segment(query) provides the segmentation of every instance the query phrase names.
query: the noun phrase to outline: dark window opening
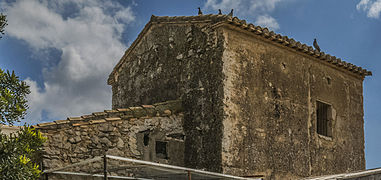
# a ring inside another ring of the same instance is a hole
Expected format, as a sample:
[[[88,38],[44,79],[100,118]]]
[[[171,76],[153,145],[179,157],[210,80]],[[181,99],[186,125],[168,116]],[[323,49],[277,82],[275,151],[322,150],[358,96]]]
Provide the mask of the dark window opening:
[[[331,117],[331,106],[327,104],[317,101],[316,105],[317,105],[316,109],[317,117],[317,132],[318,134],[330,137],[332,136],[331,120],[330,115]]]
[[[149,144],[149,133],[144,133],[143,141],[144,145],[144,146],[148,146]]]
[[[155,147],[156,153],[156,157],[159,158],[164,159],[168,159],[167,150],[167,142],[160,141],[156,141],[156,145]]]
[[[329,77],[326,78],[327,80],[328,85],[332,84],[331,83],[331,78]]]

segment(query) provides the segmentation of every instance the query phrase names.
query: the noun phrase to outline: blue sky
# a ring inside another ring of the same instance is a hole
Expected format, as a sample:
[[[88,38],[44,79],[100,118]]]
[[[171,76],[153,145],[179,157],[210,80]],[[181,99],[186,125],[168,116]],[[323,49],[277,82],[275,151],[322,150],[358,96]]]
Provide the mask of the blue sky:
[[[231,8],[235,8],[235,15],[252,23],[268,27],[277,32],[307,44],[312,45],[313,38],[317,38],[320,48],[325,52],[372,71],[374,75],[366,78],[364,82],[364,98],[366,154],[367,168],[381,167],[381,130],[381,123],[378,112],[381,105],[380,85],[381,80],[379,75],[381,51],[381,19],[380,15],[381,7],[381,0],[359,0],[355,1],[341,0],[321,0],[317,1],[305,0],[201,0],[194,1],[178,0],[126,0],[112,1],[90,0],[58,0],[54,1],[42,0],[8,1],[0,0],[0,11],[8,15],[9,25],[5,28],[6,33],[0,41],[0,68],[13,70],[31,86],[32,93],[28,96],[30,107],[26,119],[32,123],[62,119],[68,116],[76,116],[111,108],[111,89],[106,83],[106,79],[114,66],[147,22],[152,14],[157,15],[170,16],[197,15],[197,7],[201,7],[205,14],[210,13],[217,13],[217,9],[222,9],[224,13],[228,13]]]

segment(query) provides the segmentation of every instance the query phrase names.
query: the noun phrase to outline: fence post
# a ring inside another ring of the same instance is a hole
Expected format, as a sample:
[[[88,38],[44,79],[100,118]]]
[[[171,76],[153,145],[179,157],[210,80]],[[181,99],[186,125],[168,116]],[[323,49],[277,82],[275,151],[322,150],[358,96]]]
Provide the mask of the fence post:
[[[104,158],[103,156],[104,162],[104,180],[105,180],[109,179],[107,177],[107,160],[106,153],[104,153]]]
[[[191,173],[192,172],[188,171],[188,180],[191,180]]]

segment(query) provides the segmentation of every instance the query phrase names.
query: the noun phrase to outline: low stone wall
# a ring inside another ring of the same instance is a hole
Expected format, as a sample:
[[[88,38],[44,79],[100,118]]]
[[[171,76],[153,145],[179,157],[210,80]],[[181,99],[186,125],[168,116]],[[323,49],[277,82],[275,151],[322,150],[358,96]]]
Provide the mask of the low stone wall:
[[[125,108],[127,109],[109,110],[79,117],[70,118],[49,123],[40,124],[35,127],[41,131],[48,139],[44,145],[43,166],[44,170],[65,166],[102,155],[105,151],[109,155],[113,155],[176,165],[183,165],[184,157],[184,146],[183,115],[181,108],[181,102],[177,101],[172,101],[148,106]],[[77,167],[62,171],[97,173],[102,174],[103,170],[102,162]],[[114,172],[110,175],[123,175],[123,172],[119,173]],[[115,167],[123,163],[111,164]]]

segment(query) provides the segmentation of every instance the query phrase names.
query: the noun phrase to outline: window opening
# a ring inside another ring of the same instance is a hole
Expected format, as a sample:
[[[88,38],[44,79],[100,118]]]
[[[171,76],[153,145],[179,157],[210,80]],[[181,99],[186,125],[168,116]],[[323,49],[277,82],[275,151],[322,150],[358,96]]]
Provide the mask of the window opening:
[[[144,145],[144,146],[148,146],[149,144],[149,133],[144,133],[143,141]]]
[[[317,105],[316,109],[317,119],[317,132],[318,134],[330,137],[332,136],[331,120],[330,115],[331,117],[331,106],[325,103],[317,101],[316,105]]]
[[[327,80],[328,85],[332,84],[331,83],[331,78],[329,77],[326,78]]]
[[[167,142],[161,141],[156,141],[156,145],[155,147],[156,153],[156,157],[159,158],[164,159],[168,159],[167,150]]]

